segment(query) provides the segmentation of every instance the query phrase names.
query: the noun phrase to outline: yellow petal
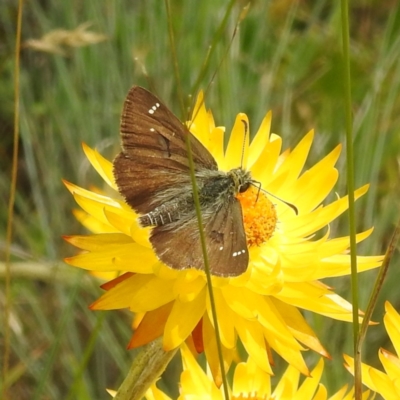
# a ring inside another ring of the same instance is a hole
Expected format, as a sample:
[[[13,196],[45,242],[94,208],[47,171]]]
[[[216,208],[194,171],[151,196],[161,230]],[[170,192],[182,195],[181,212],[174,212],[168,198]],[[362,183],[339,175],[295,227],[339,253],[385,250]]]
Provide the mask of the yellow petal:
[[[107,196],[84,189],[65,180],[62,181],[67,188],[73,195],[77,194],[88,199],[90,199],[106,205],[115,206],[113,207],[121,208],[123,205],[123,203]]]
[[[244,286],[248,289],[258,294],[263,295],[274,295],[281,292],[285,279],[281,266],[280,260],[277,260],[275,265],[271,265],[265,258],[264,256],[260,256],[260,260],[263,262],[255,261],[251,264],[252,271],[251,278]]]
[[[380,349],[379,354],[379,358],[384,368],[386,373],[394,382],[400,378],[400,362],[399,358],[394,355],[386,350],[382,349]]]
[[[264,118],[255,136],[250,144],[249,151],[249,156],[247,164],[247,169],[252,169],[253,165],[254,165],[261,155],[269,140],[272,114],[270,110]]]
[[[400,355],[400,316],[389,302],[385,301],[385,309],[386,313],[384,317],[384,321],[385,327],[397,354]],[[400,373],[399,376],[400,378]]]
[[[164,392],[157,388],[156,384],[155,383],[146,391],[145,396],[146,400],[171,400],[171,398],[164,393]]]
[[[197,96],[191,119],[187,124],[188,128],[193,135],[208,149],[209,144],[210,132],[210,124],[209,115],[205,107],[204,100],[204,94],[201,90]]]
[[[111,204],[106,204],[105,202],[99,201],[101,196],[97,194],[97,198],[90,198],[74,192],[74,197],[76,201],[81,207],[81,208],[101,222],[110,226],[113,226],[109,222],[104,213],[104,211],[106,208],[111,210],[120,208],[117,203]]]
[[[324,315],[345,321],[351,321],[352,317],[351,312],[351,304],[346,301],[339,296],[334,294],[312,282],[296,284],[287,283],[282,291],[282,295],[276,295],[277,298],[286,303]]]
[[[214,384],[210,380],[204,372],[186,345],[183,343],[181,347],[182,361],[184,371],[181,375],[180,384],[180,393],[183,398],[188,398],[190,396],[196,395],[200,397],[202,396],[206,396],[210,394],[210,389],[213,385],[216,388]],[[220,400],[223,400],[222,396]]]
[[[320,359],[316,366],[312,371],[310,377],[307,377],[296,393],[293,397],[293,400],[303,400],[307,399],[314,400],[314,395],[318,388],[324,367],[324,363],[322,359]]]
[[[191,333],[203,315],[205,310],[205,297],[207,291],[205,287],[193,301],[182,302],[178,299],[175,300],[172,310],[165,327],[164,336],[164,349],[167,351],[175,348],[181,344]],[[185,315],[185,319],[181,317]]]
[[[289,365],[287,369],[286,369],[284,373],[272,394],[272,398],[289,400],[295,395],[298,386],[300,375],[299,371],[293,367]]]
[[[203,319],[202,330],[203,339],[205,346],[205,355],[216,386],[220,387],[222,383],[222,378],[217,346],[215,330],[208,317],[208,314],[205,314]],[[222,346],[223,359],[224,363],[224,367],[225,371],[228,371],[232,361],[234,353],[234,349],[228,349]]]
[[[229,170],[235,168],[242,167],[246,169],[249,149],[249,123],[248,119],[246,115],[242,113],[237,115],[229,140],[225,155],[225,161],[224,165],[219,166],[224,170]]]
[[[81,144],[85,153],[90,162],[99,174],[110,187],[116,190],[118,190],[114,180],[114,176],[112,171],[113,169],[113,164],[107,160],[101,155],[96,150],[92,149],[84,143]]]
[[[240,396],[246,395],[250,398],[251,394],[256,394],[258,399],[269,399],[271,395],[271,379],[270,375],[258,367],[252,358],[249,358],[246,363],[243,362],[238,364],[235,369],[232,393],[233,391],[233,398],[244,398]]]
[[[180,301],[185,302],[189,302],[194,300],[200,293],[206,285],[206,281],[205,281],[203,276],[194,275],[186,274],[181,274],[176,280],[174,284],[174,291],[177,297]]]
[[[299,214],[304,214],[310,212],[319,206],[331,191],[338,179],[339,174],[336,169],[334,169],[317,177],[306,176],[302,181],[306,181],[302,187],[301,191],[287,186],[277,191],[277,195],[291,202],[296,205]],[[300,182],[300,178],[296,183]]]
[[[299,176],[303,168],[309,152],[313,140],[314,134],[313,130],[306,134],[297,146],[284,159],[282,163],[274,173],[274,183],[269,183],[268,189],[275,193],[277,189],[278,189],[287,185],[291,185]]]
[[[117,270],[122,271],[130,271],[140,273],[153,273],[152,264],[158,261],[152,250],[132,242],[130,243],[121,243],[109,245],[104,245],[102,248],[92,252],[80,254],[76,256],[64,259],[66,262],[71,265],[89,270],[108,271],[113,271]]]
[[[350,268],[350,256],[346,255],[335,255],[321,261],[321,274],[316,274],[314,279],[319,279],[327,277],[334,277],[348,275]],[[357,256],[357,271],[361,272],[369,270],[373,268],[379,267],[382,263],[384,256],[369,256],[365,257],[361,256]]]
[[[79,248],[83,250],[91,251],[95,251],[103,249],[105,245],[113,246],[112,245],[132,244],[132,241],[130,237],[123,234],[117,233],[101,233],[103,234],[84,235],[64,236],[64,239],[74,246]]]
[[[282,343],[289,348],[294,349],[297,353],[304,348],[295,340],[288,328],[282,316],[279,312],[275,305],[269,297],[260,298],[258,302],[258,322],[265,328],[264,333],[271,347],[272,347],[279,342],[280,347]]]
[[[265,345],[265,341],[262,328],[256,321],[251,321],[235,316],[234,324],[239,337],[246,351],[249,355],[256,363],[261,369],[272,375],[273,374],[268,358]]]
[[[259,157],[251,167],[251,172],[253,179],[260,182],[264,190],[269,190],[269,182],[274,178],[273,174],[275,170],[279,156],[282,144],[282,139],[278,137],[272,137],[272,134],[270,140],[267,144],[263,149]]]
[[[300,342],[304,344],[309,348],[313,350],[326,357],[329,357],[329,354],[322,345],[314,332],[308,324],[301,313],[297,308],[290,305],[282,302],[277,299],[272,297],[270,300],[275,306],[278,311],[283,317],[286,324],[290,331],[296,339]]]
[[[339,145],[334,150],[308,170],[303,173],[300,178],[289,188],[292,193],[289,200],[295,203],[301,213],[310,212],[322,202],[328,195],[337,181],[338,175],[338,171],[334,168],[341,151],[341,146]],[[285,195],[283,190],[279,192]]]
[[[173,303],[171,302],[160,307],[154,310],[146,312],[144,316],[138,325],[128,345],[129,349],[133,348],[137,348],[144,345],[149,343],[157,338],[162,336],[167,319],[172,308]]]
[[[293,217],[293,218],[282,221],[280,228],[287,235],[299,237],[305,237],[309,236],[328,224],[348,209],[348,195],[328,205],[328,206],[319,208],[310,213]],[[369,185],[365,185],[354,192],[355,200],[366,193]]]
[[[104,214],[109,224],[113,226],[117,230],[127,235],[131,235],[131,224],[137,224],[137,220],[135,215],[131,212],[128,212],[122,209],[115,208],[112,210],[105,208],[104,210]]]
[[[103,223],[94,217],[80,209],[72,210],[75,217],[85,228],[94,233],[109,233],[116,232],[116,229],[108,224]]]
[[[217,162],[219,169],[222,170],[223,168],[222,166],[224,162],[224,135],[225,131],[224,129],[220,127],[215,127],[217,128],[214,128],[210,135],[210,145],[209,150],[212,155]]]
[[[264,315],[259,315],[259,321],[265,328],[263,331],[265,337],[270,347],[274,349],[279,354],[289,363],[294,366],[305,375],[309,375],[309,372],[301,354],[302,347],[294,338],[290,332],[276,309],[268,298],[265,299],[268,304],[269,313],[270,319],[264,310]],[[274,334],[274,330],[277,330],[278,334]],[[275,322],[276,326],[272,326]]]
[[[112,309],[129,308],[134,312],[143,312],[156,309],[174,300],[174,294],[172,288],[166,282],[151,275],[147,275],[135,274],[117,285],[108,291],[99,299],[93,305],[92,309]]]
[[[323,384],[319,384],[316,394],[313,396],[312,400],[327,400],[328,398],[328,393],[326,388]]]
[[[226,302],[222,293],[221,294],[221,290],[215,289],[214,294],[215,301],[221,340],[221,341],[225,348],[231,349],[235,347],[237,338],[235,332],[233,320],[233,314],[230,308]],[[211,307],[209,303],[209,299],[207,296],[207,310],[210,321],[212,321]]]
[[[353,396],[346,395],[346,393],[348,389],[348,385],[345,385],[337,392],[333,395],[329,397],[329,400],[353,400]]]

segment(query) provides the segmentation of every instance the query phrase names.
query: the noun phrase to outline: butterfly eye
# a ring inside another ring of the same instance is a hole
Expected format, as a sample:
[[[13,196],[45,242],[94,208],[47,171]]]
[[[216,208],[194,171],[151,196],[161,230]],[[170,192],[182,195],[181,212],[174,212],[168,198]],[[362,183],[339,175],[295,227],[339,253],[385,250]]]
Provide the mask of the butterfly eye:
[[[239,193],[243,193],[243,192],[247,191],[251,183],[247,181],[245,182],[239,186]]]

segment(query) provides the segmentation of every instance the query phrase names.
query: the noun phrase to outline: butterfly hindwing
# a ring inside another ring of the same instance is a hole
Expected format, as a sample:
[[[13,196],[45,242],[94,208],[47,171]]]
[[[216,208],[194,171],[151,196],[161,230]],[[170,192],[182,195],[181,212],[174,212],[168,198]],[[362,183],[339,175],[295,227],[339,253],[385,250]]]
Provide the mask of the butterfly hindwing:
[[[218,276],[236,276],[245,272],[247,268],[249,259],[240,203],[235,197],[229,197],[213,215],[204,220],[204,229],[208,259],[211,273]],[[192,218],[188,223],[172,231],[168,225],[160,226],[153,229],[150,240],[160,260],[172,267],[179,270],[193,268],[204,270],[204,259],[201,244],[197,218]]]

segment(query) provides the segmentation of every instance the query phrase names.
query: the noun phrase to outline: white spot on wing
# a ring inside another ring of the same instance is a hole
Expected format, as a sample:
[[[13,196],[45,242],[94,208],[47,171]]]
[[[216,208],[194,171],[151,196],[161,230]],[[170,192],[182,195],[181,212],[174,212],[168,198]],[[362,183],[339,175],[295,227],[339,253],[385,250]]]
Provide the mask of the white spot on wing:
[[[160,105],[161,104],[157,103],[151,107],[148,111],[149,114],[154,114],[154,113],[157,109],[158,107],[159,109]]]
[[[222,246],[218,249],[221,251],[222,251],[224,247]]]
[[[238,255],[245,254],[246,252],[246,250],[244,249],[242,250],[240,250],[231,254],[233,255],[231,256],[235,257],[240,256]]]

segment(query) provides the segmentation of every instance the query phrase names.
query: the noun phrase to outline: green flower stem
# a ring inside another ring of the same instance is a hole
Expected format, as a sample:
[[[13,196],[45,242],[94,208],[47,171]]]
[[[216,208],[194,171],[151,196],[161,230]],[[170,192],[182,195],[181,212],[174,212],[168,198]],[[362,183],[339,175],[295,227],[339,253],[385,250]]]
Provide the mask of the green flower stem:
[[[129,371],[125,379],[119,389],[114,399],[119,400],[141,400],[143,397],[146,391],[162,373],[168,364],[176,353],[177,349],[167,352],[163,351],[162,344],[163,338],[161,337],[144,346],[135,358]]]
[[[350,57],[349,42],[349,27],[348,4],[348,0],[341,0],[342,39],[343,43],[344,87],[345,112],[346,116],[346,139],[347,161],[347,181],[349,208],[349,221],[351,270],[353,322],[353,336],[354,354],[356,359],[354,372],[355,382],[355,399],[362,399],[362,389],[361,384],[362,380],[361,373],[361,354],[357,353],[362,350],[358,348],[359,328],[359,322],[358,287],[357,264],[356,241],[356,229],[354,189],[354,156],[352,126],[352,108],[351,85]]]

